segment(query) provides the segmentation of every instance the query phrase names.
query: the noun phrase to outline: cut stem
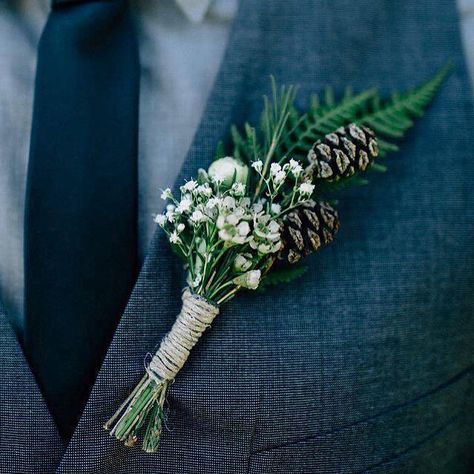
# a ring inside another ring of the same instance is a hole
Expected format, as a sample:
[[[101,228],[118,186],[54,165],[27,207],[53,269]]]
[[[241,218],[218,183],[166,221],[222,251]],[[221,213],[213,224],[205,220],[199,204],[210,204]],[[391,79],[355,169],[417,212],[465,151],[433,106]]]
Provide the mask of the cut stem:
[[[192,349],[206,329],[212,322],[219,312],[219,309],[201,296],[193,295],[188,288],[183,293],[183,306],[171,330],[163,339],[158,350],[152,358],[145,374],[131,393],[121,405],[114,415],[105,423],[104,428],[109,429],[110,434],[130,448],[137,443],[139,432],[146,425],[142,447],[145,452],[151,453],[156,452],[160,444],[164,414],[164,408],[169,384],[175,377],[186,361]]]

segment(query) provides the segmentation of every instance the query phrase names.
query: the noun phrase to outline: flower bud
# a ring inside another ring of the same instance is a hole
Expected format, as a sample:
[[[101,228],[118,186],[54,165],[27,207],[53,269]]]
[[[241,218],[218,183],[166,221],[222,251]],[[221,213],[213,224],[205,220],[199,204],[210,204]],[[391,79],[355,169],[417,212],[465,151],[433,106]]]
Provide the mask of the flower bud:
[[[235,272],[246,272],[252,265],[251,254],[238,254],[235,259],[233,264]]]
[[[233,283],[244,288],[255,290],[258,286],[260,282],[261,274],[261,270],[252,270],[233,279]]]
[[[232,157],[224,157],[213,162],[210,166],[208,172],[211,179],[217,177],[221,178],[222,186],[227,188],[231,187],[234,182],[242,183],[246,183],[248,174],[248,167],[242,162]]]
[[[208,173],[203,168],[199,168],[198,171],[197,175],[197,179],[200,184],[208,183],[209,181]]]

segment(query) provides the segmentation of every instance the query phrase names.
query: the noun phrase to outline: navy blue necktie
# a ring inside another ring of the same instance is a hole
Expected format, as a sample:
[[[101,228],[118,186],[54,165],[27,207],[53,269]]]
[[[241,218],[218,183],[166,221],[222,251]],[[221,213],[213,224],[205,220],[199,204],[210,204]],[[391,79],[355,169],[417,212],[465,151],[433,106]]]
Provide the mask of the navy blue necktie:
[[[72,434],[109,343],[132,288],[137,270],[137,148],[139,65],[136,38],[126,2],[118,0],[87,1],[56,0],[53,5],[39,45],[27,186],[25,218],[25,329],[23,342],[26,354],[52,414],[65,439]]]

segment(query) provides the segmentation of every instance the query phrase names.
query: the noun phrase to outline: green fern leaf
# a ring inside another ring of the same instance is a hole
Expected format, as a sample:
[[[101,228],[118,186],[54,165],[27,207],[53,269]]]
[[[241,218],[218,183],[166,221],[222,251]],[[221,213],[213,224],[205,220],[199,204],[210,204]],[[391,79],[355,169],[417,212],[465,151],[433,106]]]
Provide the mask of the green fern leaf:
[[[451,70],[451,65],[449,64],[442,68],[429,80],[420,86],[403,93],[393,93],[390,99],[383,102],[377,94],[364,104],[365,109],[356,111],[357,115],[352,121],[361,125],[367,126],[373,129],[377,136],[381,159],[389,153],[398,150],[398,146],[390,141],[402,139],[406,132],[414,123],[413,119],[421,117],[429,104],[433,99],[442,83]],[[338,191],[353,184],[360,185],[369,182],[358,175],[348,179],[332,182],[324,183],[321,190],[326,193]],[[379,162],[374,162],[368,170],[378,172],[385,172],[388,168]]]
[[[414,119],[422,115],[452,68],[449,64],[442,68],[429,80],[420,86],[402,93],[394,92],[388,100],[383,100],[374,88],[355,95],[350,88],[346,88],[343,97],[337,100],[332,88],[326,88],[322,95],[311,95],[308,112],[302,113],[293,105],[297,89],[293,86],[277,88],[275,78],[271,77],[272,91],[271,98],[264,96],[264,108],[259,131],[245,123],[244,129],[240,132],[234,125],[230,131],[233,144],[233,156],[249,164],[254,161],[270,153],[272,161],[280,162],[291,157],[304,161],[311,146],[319,139],[339,128],[353,122],[373,128],[377,136],[381,158],[398,150],[398,146],[392,142],[402,138],[408,129],[414,125]],[[367,180],[357,176],[348,179],[330,183],[322,182],[319,188],[325,192],[356,184],[366,184]],[[378,161],[370,167],[370,171],[383,172],[387,168]],[[223,148],[219,147],[217,157],[223,153]]]
[[[376,89],[371,89],[354,96],[349,88],[343,97],[338,103],[334,98],[334,92],[329,88],[325,89],[323,101],[316,95],[311,96],[309,112],[300,115],[296,110],[292,110],[286,126],[286,133],[282,136],[279,151],[280,155],[294,156],[304,159],[309,148],[317,140],[341,126],[354,122],[368,126],[374,129],[378,137],[381,156],[399,149],[390,140],[402,138],[407,130],[413,125],[413,118],[421,116],[443,82],[452,67],[448,65],[438,71],[435,76],[424,84],[401,94],[395,92],[388,101],[382,101]]]
[[[382,156],[391,151],[394,151],[394,145],[390,143],[390,139],[398,139],[402,138],[407,130],[413,126],[413,119],[417,117],[421,117],[451,69],[451,65],[446,65],[437,72],[434,77],[423,84],[402,94],[394,93],[389,101],[382,103],[376,101],[372,101],[371,106],[371,112],[358,118],[355,122],[372,128],[375,132],[379,140],[379,145]]]
[[[342,125],[349,123],[355,120],[358,113],[369,100],[375,97],[376,93],[375,89],[366,91],[354,96],[350,93],[346,93],[345,97],[337,104],[334,99],[333,93],[330,89],[326,89],[323,105],[318,97],[313,94],[310,104],[310,110],[303,115],[299,115],[296,110],[292,110],[288,122],[286,134],[282,137],[279,154],[283,155],[299,157],[305,157],[309,148],[313,145],[314,142]]]

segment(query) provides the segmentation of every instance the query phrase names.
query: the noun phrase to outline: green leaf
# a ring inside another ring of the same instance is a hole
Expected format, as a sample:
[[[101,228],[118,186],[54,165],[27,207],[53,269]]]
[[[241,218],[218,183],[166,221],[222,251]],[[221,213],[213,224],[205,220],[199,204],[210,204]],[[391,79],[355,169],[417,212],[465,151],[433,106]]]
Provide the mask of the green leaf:
[[[233,154],[234,158],[243,160],[243,155],[244,157],[246,152],[245,149],[245,142],[237,127],[234,125],[232,125],[231,130],[231,136],[233,143],[234,147]]]
[[[380,151],[384,154],[390,151],[394,151],[394,145],[389,142],[393,139],[401,139],[409,128],[413,126],[415,118],[422,116],[426,108],[433,99],[444,80],[449,73],[452,67],[449,63],[438,71],[435,76],[420,86],[403,93],[393,93],[391,97],[388,101],[382,102],[378,100],[372,101],[369,113],[364,114],[355,120],[355,122],[372,128],[376,134],[379,140]]]
[[[346,87],[344,95],[338,100],[332,88],[327,87],[322,95],[311,95],[308,111],[302,113],[294,105],[296,86],[277,86],[275,79],[271,77],[271,97],[264,96],[264,108],[259,128],[255,129],[247,123],[241,132],[234,125],[231,130],[234,157],[250,164],[257,159],[264,159],[267,167],[270,162],[281,162],[293,157],[305,162],[308,151],[314,142],[340,127],[353,122],[370,127],[375,131],[378,141],[380,153],[378,158],[383,158],[389,153],[397,151],[399,147],[392,142],[401,139],[409,128],[413,126],[414,120],[422,115],[452,68],[450,63],[439,70],[430,80],[419,86],[402,93],[394,92],[388,100],[382,99],[376,89],[370,89],[354,95],[350,87]],[[321,182],[319,186],[320,191],[331,192],[353,184],[366,184],[367,180],[356,176],[336,182]],[[378,161],[369,168],[372,171],[385,171],[386,167]]]
[[[402,93],[393,93],[388,100],[384,101],[376,94],[360,107],[354,109],[355,116],[350,121],[372,128],[376,134],[380,151],[379,159],[385,157],[388,153],[398,151],[398,146],[390,141],[403,138],[408,129],[414,125],[414,119],[422,116],[425,110],[435,96],[438,90],[452,68],[450,63],[442,68],[429,80],[422,85]],[[321,190],[327,193],[336,191],[353,184],[366,184],[368,180],[361,180],[360,173],[355,176],[336,182],[324,182]],[[378,160],[369,167],[368,171],[386,172],[387,167]],[[331,115],[330,111],[324,115]],[[340,123],[345,126],[348,123]]]
[[[422,115],[451,69],[449,64],[439,70],[435,76],[420,86],[402,93],[394,93],[389,100],[383,102],[376,89],[371,89],[353,96],[350,88],[346,88],[345,94],[339,102],[335,100],[333,90],[327,87],[323,100],[316,95],[311,96],[309,111],[300,115],[296,110],[292,109],[285,131],[282,135],[279,150],[280,155],[294,156],[305,159],[308,149],[319,139],[332,132],[341,126],[354,122],[368,126],[375,131],[379,140],[379,145],[382,157],[389,152],[395,151],[399,148],[389,140],[402,138],[407,129],[413,125],[413,119]]]
[[[291,266],[280,268],[271,269],[271,271],[264,276],[258,288],[258,291],[265,291],[269,286],[286,283],[289,283],[301,277],[305,274],[309,267],[300,265],[295,266]]]
[[[309,148],[319,139],[341,126],[352,122],[356,119],[357,115],[370,100],[375,97],[377,91],[372,89],[353,96],[349,90],[344,97],[339,103],[334,102],[333,93],[326,89],[324,102],[322,104],[319,98],[313,95],[311,99],[309,112],[299,115],[296,110],[292,110],[289,118],[286,132],[282,137],[279,151],[281,155],[287,155],[305,159]]]
[[[224,157],[226,156],[225,154],[225,150],[224,145],[222,141],[220,141],[217,146],[215,156],[214,161]]]

